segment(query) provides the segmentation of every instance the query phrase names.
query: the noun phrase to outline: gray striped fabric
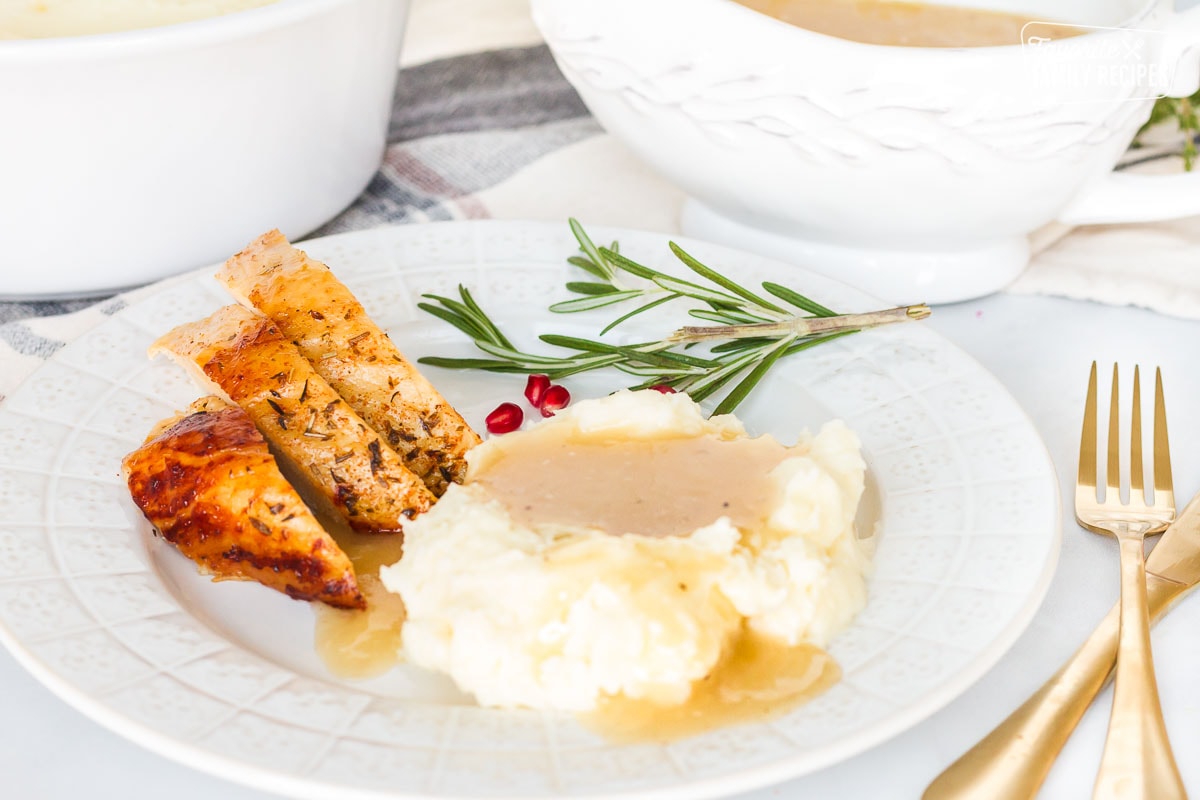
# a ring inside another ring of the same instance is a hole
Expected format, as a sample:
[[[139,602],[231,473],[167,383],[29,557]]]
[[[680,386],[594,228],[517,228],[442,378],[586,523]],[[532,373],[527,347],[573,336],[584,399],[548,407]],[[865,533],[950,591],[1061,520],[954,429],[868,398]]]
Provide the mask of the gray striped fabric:
[[[85,300],[47,301],[13,302],[0,302],[0,328],[10,322],[31,316],[44,316],[71,313],[87,307],[95,303],[95,298]]]
[[[424,64],[400,71],[384,164],[365,192],[353,205],[310,237],[392,223],[470,218],[487,215],[480,204],[471,202],[471,194],[495,185],[542,156],[601,132],[580,99],[556,67],[545,45],[472,54]],[[6,372],[25,372],[46,357],[123,301],[90,299],[0,303],[0,363]],[[0,374],[0,392],[14,385],[15,374]]]

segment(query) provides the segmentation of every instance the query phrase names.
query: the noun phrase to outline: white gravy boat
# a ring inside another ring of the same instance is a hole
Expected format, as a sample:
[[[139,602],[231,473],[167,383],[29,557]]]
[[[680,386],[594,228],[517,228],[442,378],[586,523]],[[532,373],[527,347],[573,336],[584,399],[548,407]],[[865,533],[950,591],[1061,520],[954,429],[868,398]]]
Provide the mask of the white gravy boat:
[[[1029,233],[1055,220],[1071,224],[1148,221],[1200,214],[1200,173],[1165,176],[1114,174],[1112,169],[1150,113],[1156,95],[1187,96],[1200,86],[1200,8],[1177,14],[1169,0],[997,0],[955,3],[1087,26],[1087,34],[1039,43],[1037,26],[1028,27],[1024,41],[1000,47],[926,48],[861,44],[807,31],[724,0],[531,0],[535,19],[563,71],[603,126],[689,195],[680,223],[685,233],[779,257],[856,284],[894,302],[951,302],[984,295],[1008,285],[1029,263]]]

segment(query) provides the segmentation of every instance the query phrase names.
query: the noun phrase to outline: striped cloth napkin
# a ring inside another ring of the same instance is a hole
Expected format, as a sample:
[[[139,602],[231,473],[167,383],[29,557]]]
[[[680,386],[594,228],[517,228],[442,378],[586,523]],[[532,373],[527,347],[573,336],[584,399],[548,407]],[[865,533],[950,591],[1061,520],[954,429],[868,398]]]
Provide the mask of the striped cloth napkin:
[[[505,187],[514,175],[529,170],[547,155],[600,135],[601,130],[558,70],[544,44],[435,60],[400,70],[384,163],[370,185],[351,207],[307,238],[388,224],[515,215],[493,210],[489,192],[501,201],[515,190]],[[137,300],[140,289],[110,298],[66,301],[0,302],[0,400],[47,357],[106,317]],[[551,201],[548,195],[538,195],[531,202]],[[573,207],[564,196],[559,210]],[[590,183],[590,177],[580,176],[580,182]]]
[[[545,45],[532,44],[431,60],[401,70],[385,159],[376,177],[357,202],[310,237],[388,224],[476,218],[541,219],[561,222],[571,215],[589,223],[676,232],[682,193],[648,170],[598,125],[556,67]],[[1103,226],[1073,231],[1045,231],[1036,261],[1009,291],[1058,295],[1151,308],[1169,314],[1200,318],[1200,272],[1191,263],[1200,246],[1200,220],[1141,226]],[[102,319],[137,299],[139,290],[103,300],[0,303],[0,400],[41,362]],[[443,13],[440,6],[426,3],[427,13]]]

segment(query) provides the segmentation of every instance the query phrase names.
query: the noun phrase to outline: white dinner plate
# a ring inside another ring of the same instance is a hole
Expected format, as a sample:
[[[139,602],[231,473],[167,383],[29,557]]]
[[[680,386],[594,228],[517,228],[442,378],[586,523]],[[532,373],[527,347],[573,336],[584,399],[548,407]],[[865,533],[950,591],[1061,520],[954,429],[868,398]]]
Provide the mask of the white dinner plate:
[[[113,314],[34,372],[0,407],[0,637],[23,665],[71,705],[115,731],[163,755],[231,780],[300,797],[706,797],[746,790],[824,767],[895,736],[947,704],[997,662],[1028,624],[1049,585],[1060,543],[1058,489],[1051,462],[1032,424],[998,382],[973,360],[918,322],[843,337],[780,362],[739,413],[752,433],[770,432],[786,442],[832,417],[843,417],[861,436],[871,478],[859,519],[860,532],[879,535],[868,606],[830,648],[845,676],[813,702],[768,722],[744,724],[669,743],[614,744],[583,728],[571,715],[480,709],[442,678],[408,666],[364,682],[334,678],[314,653],[312,609],[253,583],[211,583],[170,546],[153,537],[123,486],[118,463],[157,422],[201,395],[179,368],[144,355],[157,335],[230,302],[207,270],[164,282]],[[536,335],[551,331],[590,336],[619,309],[560,316],[545,311],[577,272],[565,262],[577,249],[566,224],[493,221],[399,226],[330,237],[302,245],[311,255],[329,263],[409,356],[476,354],[458,331],[415,308],[421,293],[451,294],[463,283],[519,343],[537,349]],[[842,312],[880,307],[861,292],[800,269],[708,244],[683,242],[699,258],[749,285],[774,279]],[[520,399],[524,377],[427,369],[427,374],[476,427],[500,401]],[[684,274],[659,234],[595,229],[597,242],[618,238],[625,254],[666,271]],[[657,339],[681,320],[650,313],[617,330],[621,341]],[[617,373],[567,380],[576,398],[608,392],[628,377]]]

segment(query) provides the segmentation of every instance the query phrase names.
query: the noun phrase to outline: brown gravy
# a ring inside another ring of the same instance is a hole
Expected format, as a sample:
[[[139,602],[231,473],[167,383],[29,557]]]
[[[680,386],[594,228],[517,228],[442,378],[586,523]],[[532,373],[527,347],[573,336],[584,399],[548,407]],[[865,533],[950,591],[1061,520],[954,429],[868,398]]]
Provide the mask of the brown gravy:
[[[600,526],[609,531],[635,530],[642,534],[662,536],[684,533],[728,515],[736,525],[757,523],[756,515],[774,499],[762,477],[787,456],[788,450],[770,438],[723,441],[713,436],[658,440],[576,441],[526,435],[524,445],[507,450],[479,470],[472,481],[487,484],[498,497],[507,497],[513,514],[523,521]],[[580,716],[581,723],[616,742],[668,741],[737,723],[757,722],[779,716],[826,691],[840,679],[840,668],[826,652],[810,644],[788,645],[745,630],[730,644],[716,669],[693,685],[689,701],[672,707],[613,695],[602,700],[595,712]],[[404,612],[402,601],[383,587],[378,576],[380,566],[395,563],[402,555],[402,537],[340,533],[337,539],[354,564],[369,609],[351,612],[316,604],[316,650],[332,672],[343,677],[364,678],[383,673],[398,663]],[[612,502],[625,493],[631,499],[625,504]],[[660,500],[673,495],[669,505]]]
[[[712,435],[693,438],[606,441],[565,439],[561,434],[525,435],[472,474],[469,482],[481,484],[505,504],[515,520],[524,526],[547,524],[598,528],[613,534],[634,533],[656,537],[685,534],[726,516],[738,527],[760,527],[773,502],[777,488],[764,477],[787,456],[787,449],[770,438],[722,440]]]
[[[750,632],[744,632],[731,645],[719,665],[705,679],[695,682],[689,700],[678,706],[662,706],[646,700],[633,700],[620,696],[604,698],[595,712],[580,716],[584,725],[617,742],[664,741],[701,733],[730,724],[759,722],[779,716],[823,693],[840,679],[840,670],[832,658],[822,650],[808,643],[790,646]]]
[[[394,563],[400,559],[403,540],[401,536],[355,534],[339,531],[338,542],[353,563],[360,587],[367,601],[368,609],[360,611],[336,609],[317,602],[312,604],[316,615],[315,642],[318,654],[333,674],[349,678],[365,678],[384,673],[398,663],[401,640],[401,630],[405,616],[403,603],[399,596],[386,590],[379,578],[379,567]]]
[[[1022,31],[1029,22],[1036,22],[1024,34],[1058,40],[1085,32],[1077,26],[1043,21],[1027,14],[1015,14],[990,10],[894,0],[734,0],[744,6],[805,29],[843,39],[872,44],[924,47],[964,47],[1018,45],[1023,42]]]

